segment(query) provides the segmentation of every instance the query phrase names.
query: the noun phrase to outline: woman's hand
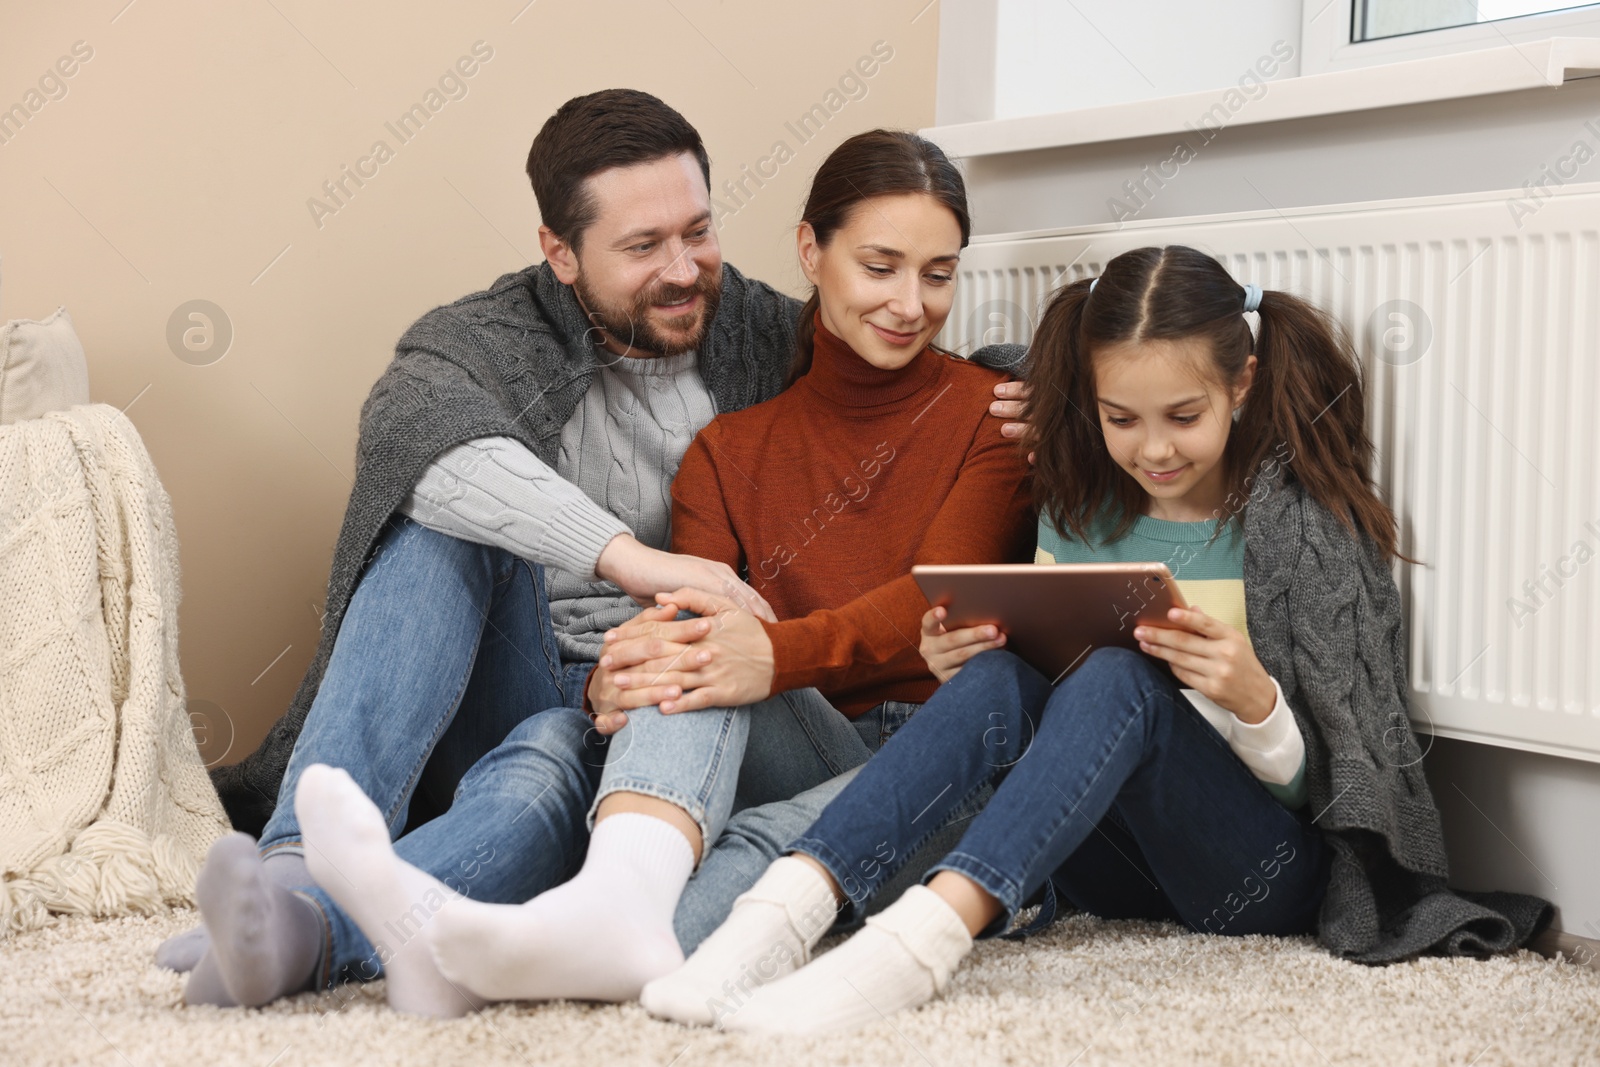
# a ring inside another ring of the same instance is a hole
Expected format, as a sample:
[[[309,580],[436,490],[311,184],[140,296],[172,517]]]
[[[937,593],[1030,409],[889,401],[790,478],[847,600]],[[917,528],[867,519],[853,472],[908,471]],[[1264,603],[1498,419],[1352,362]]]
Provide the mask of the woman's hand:
[[[776,672],[772,643],[759,619],[730,600],[688,587],[656,596],[670,611],[686,610],[704,617],[672,625],[703,625],[709,630],[693,642],[692,660],[686,658],[657,673],[646,675],[646,671],[662,663],[654,658],[618,680],[625,692],[642,685],[653,690],[676,687],[683,695],[654,701],[665,714],[719,707],[737,707],[755,703],[771,695]]]
[[[1264,722],[1276,705],[1276,687],[1256,656],[1247,636],[1196,608],[1172,608],[1167,615],[1176,628],[1141,625],[1133,631],[1143,651],[1168,662],[1182,685],[1195,689],[1246,723]]]
[[[679,610],[672,604],[661,604],[644,610],[632,620],[604,634],[599,667],[610,674],[617,688],[630,694],[620,702],[624,708],[644,707],[670,695],[663,692],[666,687],[681,688],[676,679],[667,680],[667,672],[686,669],[709,661],[709,653],[696,644],[715,628],[715,620],[706,618],[675,619]]]
[[[605,634],[602,655],[595,671],[591,674],[586,693],[590,705],[595,709],[594,722],[599,733],[608,735],[619,731],[627,722],[626,711],[680,696],[682,689],[676,684],[657,683],[667,672],[682,664],[703,662],[707,654],[694,648],[693,642],[711,631],[713,621],[705,619],[676,620],[677,610],[670,605],[659,605],[644,609],[631,620]]]
[[[922,620],[919,650],[930,670],[941,684],[953,677],[966,662],[983,651],[1003,647],[1007,637],[992,624],[947,631],[942,624],[948,613],[943,606],[935,606],[925,613]]]
[[[1026,423],[1022,421],[1029,392],[1029,383],[1019,380],[1000,382],[994,388],[994,394],[998,399],[990,404],[990,415],[1008,420],[1001,426],[1001,435],[1013,439],[1019,438],[1026,429]],[[1035,455],[1031,452],[1027,458],[1030,465],[1034,462]]]

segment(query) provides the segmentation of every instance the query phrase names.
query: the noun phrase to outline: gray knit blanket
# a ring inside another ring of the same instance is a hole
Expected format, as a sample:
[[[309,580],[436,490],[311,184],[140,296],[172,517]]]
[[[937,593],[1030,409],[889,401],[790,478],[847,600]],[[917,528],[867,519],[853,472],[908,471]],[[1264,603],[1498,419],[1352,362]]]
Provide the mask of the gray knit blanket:
[[[1519,893],[1450,891],[1448,873],[1439,815],[1424,774],[1420,750],[1408,718],[1406,644],[1399,592],[1389,566],[1370,539],[1356,537],[1281,471],[1245,509],[1245,596],[1250,640],[1263,666],[1280,683],[1306,744],[1306,774],[1312,815],[1333,850],[1332,873],[1318,921],[1318,940],[1333,953],[1363,963],[1389,963],[1422,954],[1484,955],[1521,946],[1549,925],[1554,908],[1544,899]]]

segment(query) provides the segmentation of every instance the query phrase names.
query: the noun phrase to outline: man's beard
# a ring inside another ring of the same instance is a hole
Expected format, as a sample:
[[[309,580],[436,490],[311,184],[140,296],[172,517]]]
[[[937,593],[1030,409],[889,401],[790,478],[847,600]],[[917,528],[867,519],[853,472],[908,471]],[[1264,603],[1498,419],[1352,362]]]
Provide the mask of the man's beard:
[[[691,288],[665,284],[646,289],[634,298],[631,307],[625,308],[607,304],[589,289],[581,273],[574,283],[574,288],[593,325],[602,330],[630,355],[636,353],[643,357],[676,355],[701,347],[708,333],[720,301],[720,273],[702,273]],[[650,312],[656,305],[677,303],[689,298],[693,294],[699,294],[703,301],[681,316],[666,321],[675,330],[670,334],[663,333],[651,319]],[[591,338],[598,343],[601,339],[591,332]],[[684,333],[691,327],[695,327],[692,333]]]

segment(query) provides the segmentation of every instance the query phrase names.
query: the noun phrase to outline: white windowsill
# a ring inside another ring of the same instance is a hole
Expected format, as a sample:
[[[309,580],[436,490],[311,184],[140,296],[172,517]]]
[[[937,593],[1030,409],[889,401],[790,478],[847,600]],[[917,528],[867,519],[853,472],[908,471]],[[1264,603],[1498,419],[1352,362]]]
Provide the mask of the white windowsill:
[[[1189,215],[1181,220],[1187,225],[1221,224],[1249,220],[1287,220],[1324,214],[1332,211],[1347,214],[1436,207],[1496,200],[1503,201],[1529,195],[1525,189],[1500,189],[1310,205],[1291,206]],[[1174,219],[1155,217],[1042,228],[1038,229],[973,235],[970,240],[971,247],[1068,237],[1090,238],[1100,234],[1145,230],[1160,230],[1170,227]],[[1550,197],[1600,194],[1600,181],[1584,182],[1571,181],[1547,192]]]
[[[1495,94],[1542,87],[1558,87],[1569,80],[1600,75],[1600,38],[1556,37],[1541,41],[1264,82],[1266,91],[1234,108],[1225,126],[1255,124]],[[1057,113],[926,128],[920,132],[955,157],[974,157],[1182,133],[1193,127],[1236,86]]]

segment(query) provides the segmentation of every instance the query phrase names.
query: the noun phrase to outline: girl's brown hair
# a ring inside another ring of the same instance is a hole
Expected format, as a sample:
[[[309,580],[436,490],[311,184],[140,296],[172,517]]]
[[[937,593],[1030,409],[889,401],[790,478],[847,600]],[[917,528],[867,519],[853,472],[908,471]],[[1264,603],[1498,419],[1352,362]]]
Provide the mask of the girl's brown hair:
[[[1133,249],[1110,260],[1091,293],[1088,278],[1063,287],[1051,300],[1030,345],[1025,447],[1035,452],[1035,502],[1058,530],[1084,540],[1102,509],[1110,508],[1114,540],[1128,532],[1145,505],[1145,493],[1109,454],[1100,422],[1093,362],[1096,351],[1110,345],[1155,340],[1203,339],[1211,350],[1216,377],[1228,388],[1237,382],[1252,351],[1252,337],[1243,312],[1245,290],[1215,258],[1185,246]],[[1286,292],[1269,290],[1262,293],[1254,379],[1222,458],[1229,503],[1222,518],[1242,518],[1253,488],[1281,466],[1353,533],[1364,533],[1389,560],[1397,555],[1396,521],[1392,511],[1377,494],[1370,475],[1373,448],[1365,428],[1365,404],[1359,363],[1341,327],[1320,309]]]
[[[919,193],[932,196],[953,213],[960,228],[962,249],[968,244],[971,229],[964,182],[958,170],[938,146],[912,132],[878,129],[854,135],[839,145],[818,168],[800,220],[811,225],[819,247],[826,247],[860,204],[875,197]],[[814,319],[821,302],[814,288],[801,312],[798,325],[796,354],[785,385],[792,384],[810,369],[813,353]]]

